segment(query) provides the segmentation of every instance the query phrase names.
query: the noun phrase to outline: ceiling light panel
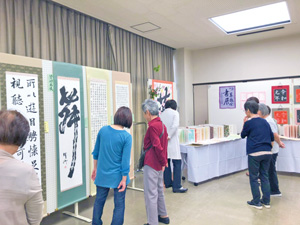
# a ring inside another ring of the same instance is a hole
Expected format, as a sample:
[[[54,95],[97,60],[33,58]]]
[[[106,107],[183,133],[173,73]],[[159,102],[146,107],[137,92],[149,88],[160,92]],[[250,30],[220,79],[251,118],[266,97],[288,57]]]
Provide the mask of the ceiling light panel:
[[[211,18],[209,20],[212,22],[222,30],[228,34],[236,33],[245,31],[268,27],[276,25],[290,23],[291,21],[286,1],[273,4],[264,6],[251,9],[229,14]]]

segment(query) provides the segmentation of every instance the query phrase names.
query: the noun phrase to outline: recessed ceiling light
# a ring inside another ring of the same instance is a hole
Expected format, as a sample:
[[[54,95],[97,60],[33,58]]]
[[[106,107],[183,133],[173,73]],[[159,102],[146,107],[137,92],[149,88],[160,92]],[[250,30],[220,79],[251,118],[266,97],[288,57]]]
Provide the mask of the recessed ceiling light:
[[[264,6],[242,11],[211,18],[209,20],[217,26],[226,33],[229,34],[247,31],[262,28],[283,24],[289,23],[291,22],[290,17],[288,10],[287,3],[285,2],[281,2]]]

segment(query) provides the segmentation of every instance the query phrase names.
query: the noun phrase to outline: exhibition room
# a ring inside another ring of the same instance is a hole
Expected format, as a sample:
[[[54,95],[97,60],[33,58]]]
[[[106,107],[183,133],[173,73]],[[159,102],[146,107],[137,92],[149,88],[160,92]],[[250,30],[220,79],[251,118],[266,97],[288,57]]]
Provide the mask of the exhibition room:
[[[153,225],[164,224],[187,225],[300,225],[300,30],[300,0],[80,0],[0,0],[0,225],[21,225],[25,224],[58,225],[110,224],[117,225]]]

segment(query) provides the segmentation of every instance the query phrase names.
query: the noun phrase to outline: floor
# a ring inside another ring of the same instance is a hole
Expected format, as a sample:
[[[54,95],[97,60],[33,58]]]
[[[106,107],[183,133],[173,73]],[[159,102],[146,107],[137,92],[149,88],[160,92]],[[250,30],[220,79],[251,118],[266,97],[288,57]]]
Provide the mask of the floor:
[[[251,199],[250,187],[248,178],[245,174],[245,170],[234,174],[212,180],[202,183],[197,186],[187,181],[183,181],[183,186],[189,188],[188,192],[184,194],[173,193],[171,189],[166,189],[165,194],[165,198],[168,212],[170,219],[170,224],[179,225],[278,225],[300,225],[300,174],[279,174],[280,189],[283,195],[282,197],[271,197],[271,209],[258,210],[247,206],[246,201]],[[128,189],[126,197],[125,225],[142,225],[147,222],[144,201],[143,192],[136,191]],[[43,219],[41,225],[87,225],[90,224],[64,215],[59,211]],[[92,197],[79,203],[79,214],[92,219],[92,213],[94,198]],[[111,191],[105,206],[103,217],[102,217],[104,225],[110,224],[112,216],[113,206],[113,197]],[[74,206],[63,209],[71,212]]]

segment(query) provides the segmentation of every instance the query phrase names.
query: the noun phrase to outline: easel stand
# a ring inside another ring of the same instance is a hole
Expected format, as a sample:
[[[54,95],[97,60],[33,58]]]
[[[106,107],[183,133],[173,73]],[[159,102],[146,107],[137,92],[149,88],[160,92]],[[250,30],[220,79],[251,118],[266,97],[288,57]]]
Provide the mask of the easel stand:
[[[74,213],[69,212],[67,211],[63,211],[62,213],[69,216],[82,220],[88,223],[91,223],[92,221],[91,219],[81,216],[78,214],[78,203],[75,203],[74,206]]]

